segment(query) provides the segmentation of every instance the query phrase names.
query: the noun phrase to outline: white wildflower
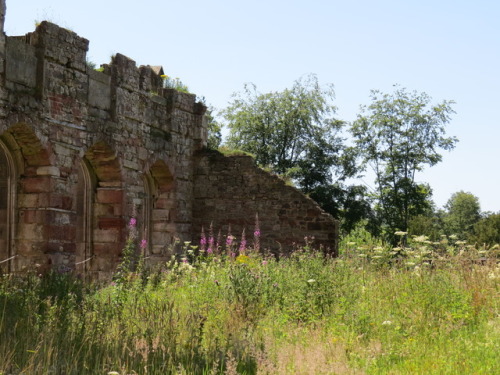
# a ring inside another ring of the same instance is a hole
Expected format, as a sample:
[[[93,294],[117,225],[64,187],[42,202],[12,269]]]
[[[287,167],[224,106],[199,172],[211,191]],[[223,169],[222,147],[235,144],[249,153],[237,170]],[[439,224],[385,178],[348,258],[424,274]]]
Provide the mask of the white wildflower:
[[[412,239],[416,242],[424,243],[425,242],[428,240],[428,237],[424,235],[420,235],[422,236],[416,236]]]

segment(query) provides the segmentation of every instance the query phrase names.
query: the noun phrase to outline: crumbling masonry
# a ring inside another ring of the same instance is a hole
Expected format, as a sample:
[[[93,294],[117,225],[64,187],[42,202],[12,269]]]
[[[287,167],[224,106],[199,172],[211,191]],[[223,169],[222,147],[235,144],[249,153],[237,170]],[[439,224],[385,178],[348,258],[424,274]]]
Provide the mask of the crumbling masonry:
[[[294,243],[302,244],[305,236],[314,237],[317,244],[334,254],[337,248],[338,223],[314,202],[280,180],[257,168],[248,156],[226,157],[217,152],[205,150],[207,131],[204,115],[206,108],[193,95],[162,88],[161,67],[137,66],[133,60],[117,53],[101,72],[89,68],[86,63],[88,41],[72,32],[44,21],[34,31],[23,36],[4,35],[5,0],[1,0],[0,17],[0,266],[1,272],[15,272],[36,266],[43,269],[62,268],[98,278],[108,276],[117,267],[128,232],[127,226],[131,217],[136,217],[139,237],[148,240],[144,251],[149,264],[168,260],[175,249],[174,242],[192,241],[198,243],[202,225],[207,233],[209,225],[226,235],[229,226],[236,237],[246,228],[248,241],[251,245],[256,213],[260,217],[261,244],[262,248],[289,250]]]

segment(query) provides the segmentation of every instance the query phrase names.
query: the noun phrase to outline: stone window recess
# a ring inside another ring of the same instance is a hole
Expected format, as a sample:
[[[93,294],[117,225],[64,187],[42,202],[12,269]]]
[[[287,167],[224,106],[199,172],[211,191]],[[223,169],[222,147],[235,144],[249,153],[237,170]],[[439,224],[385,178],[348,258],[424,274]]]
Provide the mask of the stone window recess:
[[[86,215],[79,219],[79,230],[82,230],[79,259],[91,259],[86,267],[91,270],[92,275],[98,278],[111,272],[119,260],[126,240],[126,222],[123,214],[124,204],[124,195],[121,168],[118,158],[112,148],[104,142],[98,142],[85,153],[84,160],[81,165],[81,172],[84,183],[83,191],[79,195],[79,206]]]
[[[91,270],[93,256],[92,239],[92,233],[93,204],[95,196],[97,181],[96,177],[88,160],[84,159],[80,161],[78,168],[78,180],[76,185],[77,189],[76,196],[76,222],[77,226],[76,233],[76,249],[75,268],[77,273],[84,274]]]
[[[0,271],[10,272],[12,268],[14,254],[14,250],[12,244],[12,235],[14,227],[13,220],[15,197],[15,185],[16,176],[14,163],[11,155],[4,143],[0,139]]]
[[[176,193],[174,185],[174,178],[169,167],[163,161],[159,160],[152,165],[149,171],[144,177],[145,190],[146,194],[144,208],[144,237],[148,242],[147,255],[157,261],[167,260],[172,254],[169,254],[170,245],[172,245],[175,240],[174,236],[176,232],[175,215],[175,200]]]

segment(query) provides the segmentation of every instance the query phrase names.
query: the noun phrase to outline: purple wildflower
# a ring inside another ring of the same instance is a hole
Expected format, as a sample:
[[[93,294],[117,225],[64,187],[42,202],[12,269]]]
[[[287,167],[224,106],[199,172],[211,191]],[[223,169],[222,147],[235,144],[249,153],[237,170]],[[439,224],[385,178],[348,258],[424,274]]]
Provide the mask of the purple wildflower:
[[[212,254],[214,249],[214,239],[211,235],[211,237],[209,237],[208,242],[208,246],[207,253]]]
[[[239,250],[240,252],[244,252],[246,248],[247,242],[245,236],[245,230],[244,228],[242,232],[242,236],[241,238]]]
[[[147,246],[147,241],[146,239],[142,239],[140,243],[140,247],[143,251]]]
[[[209,228],[209,232],[208,245],[207,253],[212,254],[214,249],[213,248],[215,240],[214,241],[213,228],[213,223],[211,223]]]
[[[205,246],[206,248],[207,241],[204,230],[203,225],[201,231],[200,245],[200,249],[201,251],[205,251]]]
[[[260,249],[260,234],[261,236],[259,221],[258,214],[257,212],[255,219],[254,238],[254,249],[255,251],[259,251]]]
[[[137,222],[136,218],[132,217],[129,222],[129,227],[131,228],[135,228],[137,223]]]

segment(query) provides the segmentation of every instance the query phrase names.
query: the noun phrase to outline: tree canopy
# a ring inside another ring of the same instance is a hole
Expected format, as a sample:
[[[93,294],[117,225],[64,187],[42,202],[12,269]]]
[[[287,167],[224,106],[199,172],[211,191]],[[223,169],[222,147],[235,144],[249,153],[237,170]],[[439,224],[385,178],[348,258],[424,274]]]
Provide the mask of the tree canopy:
[[[231,103],[223,112],[230,133],[226,145],[254,154],[258,164],[278,174],[292,179],[299,188],[314,199],[328,212],[342,221],[343,226],[348,230],[365,215],[370,206],[364,199],[365,188],[361,186],[347,186],[343,183],[346,178],[354,176],[357,171],[353,149],[346,146],[342,133],[346,123],[335,118],[336,108],[333,104],[334,92],[332,84],[322,88],[315,75],[309,75],[294,82],[292,87],[279,92],[259,93],[254,85],[246,85],[244,92],[235,94]]]
[[[446,212],[444,219],[445,229],[447,234],[450,235],[454,234],[459,236],[461,239],[465,239],[472,233],[474,225],[481,219],[481,210],[479,200],[478,198],[469,192],[460,191],[453,194],[447,202],[445,206]]]
[[[351,173],[352,165],[345,156],[344,139],[339,136],[344,123],[334,117],[336,109],[332,102],[334,95],[333,86],[322,88],[315,75],[309,75],[294,82],[293,87],[280,92],[260,93],[254,84],[245,85],[244,93],[235,93],[231,104],[222,112],[230,132],[227,142],[228,146],[252,153],[259,165],[270,168],[273,172],[290,177],[302,188],[309,191],[320,185],[329,184],[332,180],[332,169],[341,180]]]
[[[383,227],[388,235],[398,230],[407,231],[413,217],[413,231],[420,231],[427,227],[434,227],[437,236],[439,220],[427,221],[423,219],[433,215],[432,189],[429,185],[416,180],[417,173],[440,162],[442,158],[441,152],[455,148],[457,139],[446,135],[446,126],[451,120],[453,102],[448,100],[434,105],[426,93],[411,92],[397,86],[393,93],[383,93],[377,90],[371,91],[371,104],[361,107],[361,112],[356,119],[348,128],[352,137],[353,146],[348,146],[344,133],[347,123],[336,118],[333,85],[320,86],[316,75],[309,75],[295,81],[291,88],[276,92],[260,93],[254,84],[247,84],[242,92],[234,94],[229,106],[221,112],[229,130],[226,146],[254,154],[257,164],[278,174],[292,179],[295,184],[319,203],[325,210],[341,220],[343,229],[348,233],[361,219],[368,223],[376,235]],[[370,195],[364,185],[348,185],[347,180],[369,167],[375,172],[376,190]]]
[[[372,104],[362,107],[362,111],[350,129],[363,164],[372,168],[376,178],[376,190],[377,210],[384,225],[393,232],[397,230],[407,231],[410,218],[423,213],[430,207],[432,190],[428,185],[416,182],[416,173],[423,170],[425,166],[432,166],[443,160],[439,150],[452,150],[458,140],[453,137],[447,137],[445,127],[454,112],[451,101],[444,101],[438,105],[431,104],[431,99],[426,93],[410,92],[403,88],[396,87],[395,92],[388,94],[374,89],[371,93]]]

